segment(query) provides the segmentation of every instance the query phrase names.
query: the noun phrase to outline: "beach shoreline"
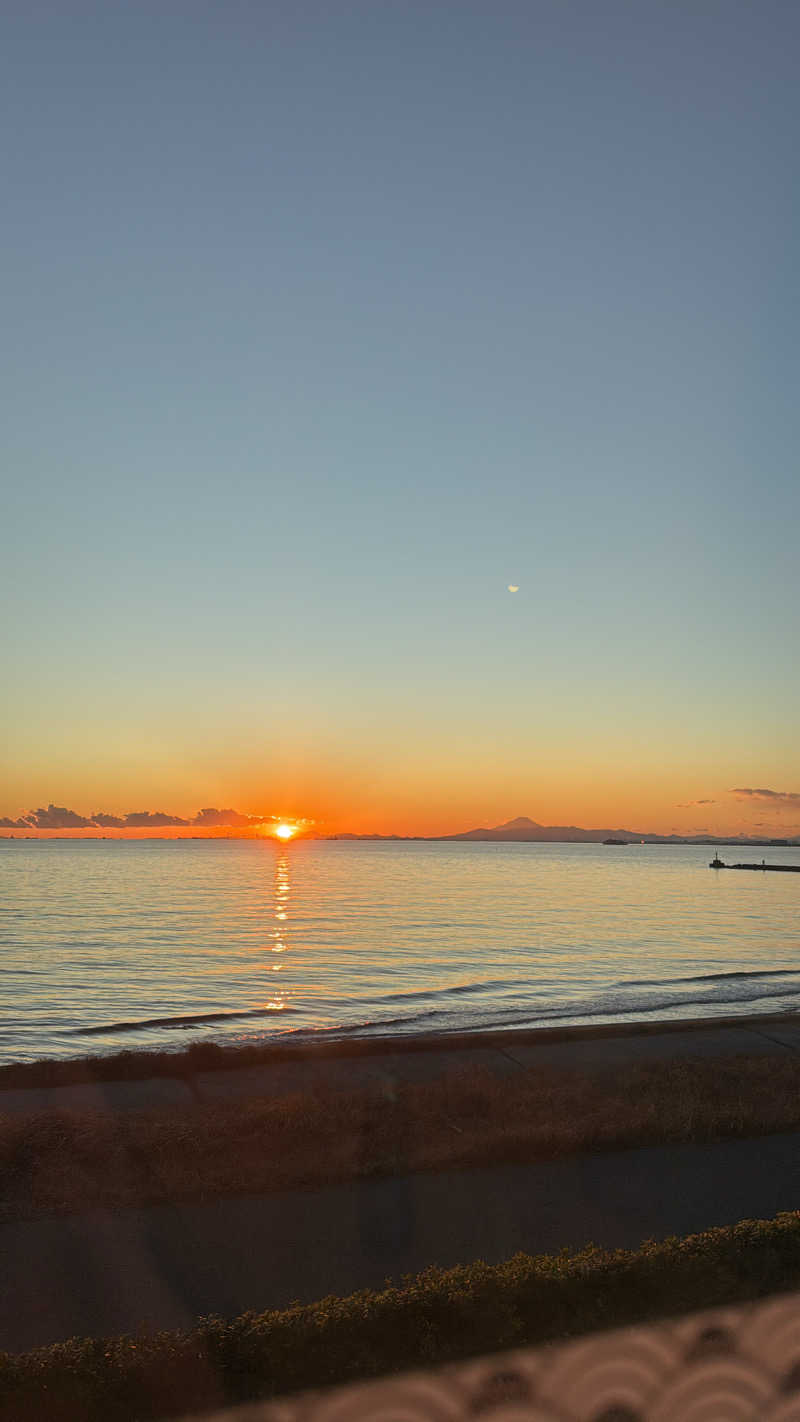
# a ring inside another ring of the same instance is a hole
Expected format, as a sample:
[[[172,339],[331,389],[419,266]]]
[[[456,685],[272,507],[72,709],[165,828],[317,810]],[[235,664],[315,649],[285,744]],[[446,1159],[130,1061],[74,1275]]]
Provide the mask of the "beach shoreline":
[[[303,1040],[223,1045],[211,1039],[196,1041],[181,1050],[146,1049],[72,1058],[44,1058],[26,1062],[11,1062],[0,1065],[0,1090],[21,1087],[53,1086],[96,1081],[135,1080],[156,1077],[186,1078],[199,1070],[234,1071],[245,1068],[368,1059],[376,1056],[499,1050],[511,1050],[521,1047],[574,1046],[579,1050],[582,1044],[681,1034],[701,1034],[739,1029],[765,1033],[767,1028],[800,1027],[800,1012],[774,1012],[588,1024],[407,1034],[375,1034],[368,1037],[350,1038],[303,1035]]]

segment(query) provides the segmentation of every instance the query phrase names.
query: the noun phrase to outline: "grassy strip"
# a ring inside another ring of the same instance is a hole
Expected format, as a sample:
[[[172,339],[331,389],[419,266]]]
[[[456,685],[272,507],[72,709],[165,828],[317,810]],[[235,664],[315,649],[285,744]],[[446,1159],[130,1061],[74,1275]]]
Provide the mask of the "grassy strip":
[[[502,1079],[478,1069],[448,1075],[428,1083],[404,1085],[390,1095],[376,1088],[343,1092],[319,1090],[307,1094],[116,1114],[46,1112],[32,1116],[0,1116],[0,1215],[9,1219],[70,1212],[93,1207],[117,1207],[314,1187],[365,1177],[552,1159],[579,1152],[762,1135],[800,1127],[800,1057],[727,1058],[646,1063],[598,1076],[537,1070]]]
[[[46,1416],[52,1422],[139,1422],[412,1368],[428,1367],[465,1357],[745,1300],[796,1287],[800,1281],[800,1213],[646,1245],[636,1251],[607,1251],[591,1248],[579,1254],[532,1258],[522,1254],[494,1268],[480,1262],[446,1271],[432,1269],[395,1287],[230,1320],[206,1319],[190,1332],[108,1340],[75,1340],[20,1356],[0,1355],[0,1422]]]

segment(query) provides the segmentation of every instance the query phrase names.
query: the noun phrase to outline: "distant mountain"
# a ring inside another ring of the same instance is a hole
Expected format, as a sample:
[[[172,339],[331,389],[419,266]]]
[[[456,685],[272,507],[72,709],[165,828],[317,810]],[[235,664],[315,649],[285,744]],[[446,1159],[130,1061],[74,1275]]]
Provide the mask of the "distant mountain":
[[[438,836],[411,836],[341,833],[326,838],[349,840],[410,840],[463,841],[601,843],[605,841],[645,842],[651,844],[678,845],[682,844],[751,846],[770,847],[800,845],[799,839],[775,839],[704,834],[692,836],[664,835],[618,828],[587,829],[576,826],[544,826],[526,816],[519,816],[498,826],[477,828],[455,834]]]
[[[637,832],[620,829],[607,829],[589,830],[575,826],[544,826],[525,816],[521,816],[494,827],[484,827],[440,837],[449,840],[456,840],[562,842],[600,842],[611,836],[628,839],[641,839],[647,837]]]
[[[781,840],[749,837],[745,835],[732,836],[698,835],[693,836],[661,835],[650,832],[618,828],[587,829],[576,826],[544,826],[524,815],[500,825],[474,829],[456,834],[437,837],[449,841],[577,842],[600,843],[608,840],[665,844],[724,844],[761,846],[798,845],[799,840]]]

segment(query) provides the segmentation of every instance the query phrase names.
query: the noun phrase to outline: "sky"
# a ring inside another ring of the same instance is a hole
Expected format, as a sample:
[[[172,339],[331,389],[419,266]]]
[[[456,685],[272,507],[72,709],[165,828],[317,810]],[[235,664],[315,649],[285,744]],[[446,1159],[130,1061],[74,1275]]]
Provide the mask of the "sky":
[[[83,814],[159,810],[190,818],[204,805],[307,819],[324,830],[444,833],[525,814],[543,823],[800,833],[796,260],[799,7],[792,3],[713,0],[272,1],[143,0],[5,4],[0,83],[3,132],[0,581],[3,611],[0,816],[55,802]]]

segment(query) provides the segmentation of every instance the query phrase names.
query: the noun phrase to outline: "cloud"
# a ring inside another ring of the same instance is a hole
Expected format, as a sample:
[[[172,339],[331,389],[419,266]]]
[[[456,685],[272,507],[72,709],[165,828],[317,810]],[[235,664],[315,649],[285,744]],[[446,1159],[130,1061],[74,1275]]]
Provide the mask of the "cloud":
[[[243,814],[232,809],[218,809],[211,807],[200,810],[191,822],[194,826],[203,827],[246,827],[263,823],[270,816]]]
[[[519,589],[519,585],[513,585],[509,584],[507,590],[511,593],[516,593]]]
[[[728,792],[741,799],[748,799],[758,801],[765,801],[793,807],[800,806],[800,792],[777,791],[765,788],[737,787]]]
[[[680,803],[675,807],[680,808],[690,808],[705,805],[715,804],[717,802],[712,799],[696,799],[698,800]]]
[[[166,827],[173,826],[179,827],[190,825],[190,821],[180,817],[168,814],[164,812],[139,811],[126,815],[124,821],[124,827],[131,828]]]
[[[138,810],[121,816],[99,810],[88,817],[70,809],[51,804],[47,807],[29,811],[18,818],[0,817],[0,828],[28,830],[89,829],[130,829],[180,827],[249,829],[283,818],[269,812],[251,814],[239,812],[232,808],[204,807],[192,818],[185,818],[162,811]],[[306,827],[314,822],[289,816],[293,824]]]
[[[279,821],[285,818],[295,825],[300,826],[312,825],[313,821],[290,815],[286,816],[269,813],[248,814],[239,812],[232,808],[220,809],[209,807],[200,810],[190,822],[193,826],[211,828],[219,827],[250,828]]]
[[[19,827],[42,829],[83,828],[92,827],[92,821],[72,810],[51,804],[45,809],[41,807],[26,813],[18,823]]]

